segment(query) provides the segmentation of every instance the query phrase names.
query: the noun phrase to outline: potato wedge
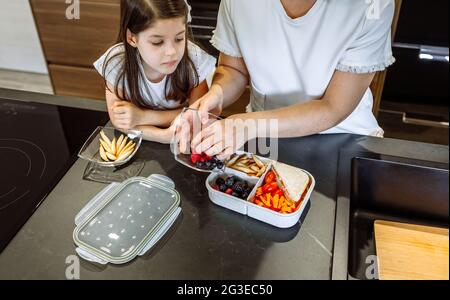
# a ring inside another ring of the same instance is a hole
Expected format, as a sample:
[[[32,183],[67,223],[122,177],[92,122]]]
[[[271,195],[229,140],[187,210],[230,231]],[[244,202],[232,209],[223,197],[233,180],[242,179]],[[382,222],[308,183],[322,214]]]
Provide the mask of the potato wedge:
[[[248,174],[254,173],[254,171],[248,168],[245,167],[235,166],[230,167],[234,169],[245,173]]]
[[[102,139],[98,140],[100,141],[100,143],[103,147],[106,152],[111,152],[111,150],[109,144]]]
[[[261,168],[263,168],[265,165],[254,155],[252,155],[253,159],[257,165]]]
[[[103,147],[104,146],[100,145],[100,149],[99,150],[100,156],[104,161],[109,162],[109,160],[106,154],[106,152]]]
[[[114,137],[111,143],[111,154],[116,155],[117,153],[116,154],[117,147],[116,142],[116,138]]]
[[[119,138],[117,140],[117,148],[116,150],[117,152],[123,140],[124,136],[122,133]]]
[[[121,142],[118,148],[117,153],[118,154],[120,154],[123,149],[126,145],[128,140],[128,137],[126,136],[125,135]]]
[[[118,157],[116,161],[120,161],[124,160],[129,157],[132,153],[134,149],[135,148],[131,148],[130,150],[124,152]]]
[[[134,149],[135,145],[136,144],[132,141],[130,141],[127,145],[123,147],[117,155],[117,156],[121,156],[124,153],[131,149],[131,148]]]
[[[106,152],[106,156],[107,156],[109,160],[114,161],[118,158],[114,155],[108,152]]]
[[[111,141],[103,131],[104,130],[100,131],[100,135],[103,140],[108,144],[108,148],[111,149]]]
[[[231,166],[237,162],[241,156],[242,155],[235,155],[234,157],[230,159],[227,163],[227,166]]]

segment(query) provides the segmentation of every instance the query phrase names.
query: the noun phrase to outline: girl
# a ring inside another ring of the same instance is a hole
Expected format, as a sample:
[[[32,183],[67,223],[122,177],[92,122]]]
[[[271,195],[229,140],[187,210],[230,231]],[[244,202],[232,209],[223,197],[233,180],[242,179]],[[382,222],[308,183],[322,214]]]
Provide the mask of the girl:
[[[106,98],[109,116],[114,127],[122,131],[133,129],[143,131],[144,139],[164,143],[169,143],[173,134],[173,121],[178,115],[183,107],[188,106],[208,91],[206,77],[214,71],[216,60],[193,43],[188,40],[188,23],[191,19],[190,8],[186,0],[121,0],[121,26],[117,44],[113,46],[94,63],[95,68],[104,77],[106,88]]]

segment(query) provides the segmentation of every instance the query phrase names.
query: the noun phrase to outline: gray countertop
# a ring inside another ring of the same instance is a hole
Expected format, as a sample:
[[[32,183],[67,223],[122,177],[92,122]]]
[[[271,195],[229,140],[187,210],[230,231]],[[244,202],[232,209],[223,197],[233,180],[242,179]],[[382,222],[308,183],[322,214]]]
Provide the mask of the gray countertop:
[[[136,157],[146,161],[141,177],[156,173],[167,175],[173,179],[181,196],[182,215],[170,231],[149,253],[125,265],[98,266],[80,259],[80,279],[330,279],[336,202],[336,174],[340,149],[353,149],[383,154],[447,163],[449,159],[449,147],[389,139],[384,139],[347,135],[329,135],[279,140],[279,161],[303,168],[311,172],[316,180],[316,187],[311,198],[311,206],[303,223],[288,229],[279,229],[215,205],[209,200],[204,183],[207,175],[193,171],[176,162],[168,146],[144,141]],[[65,279],[71,255],[75,255],[75,246],[73,242],[74,218],[84,205],[106,185],[81,179],[88,162],[78,160],[0,255],[0,279]],[[0,89],[0,98],[63,104],[85,108],[104,109],[101,103],[84,100],[10,91]]]

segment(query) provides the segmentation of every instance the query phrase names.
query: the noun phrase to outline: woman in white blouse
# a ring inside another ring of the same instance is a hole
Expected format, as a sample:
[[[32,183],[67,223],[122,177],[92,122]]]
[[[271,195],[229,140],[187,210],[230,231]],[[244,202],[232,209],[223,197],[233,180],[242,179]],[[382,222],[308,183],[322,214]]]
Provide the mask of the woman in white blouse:
[[[211,42],[221,52],[218,67],[209,92],[192,106],[203,112],[220,113],[223,108],[229,106],[241,96],[249,83],[251,88],[251,96],[247,113],[235,115],[229,118],[247,120],[278,119],[278,137],[298,137],[321,133],[351,133],[365,135],[382,136],[383,132],[372,113],[373,97],[369,88],[376,72],[385,69],[395,61],[392,55],[390,30],[395,8],[394,0],[221,0],[217,27]],[[242,127],[230,132],[225,129],[225,121],[214,123],[191,141],[192,150],[198,153],[205,152],[209,155],[227,156],[251,139],[270,135],[265,128],[260,128],[246,137]],[[218,133],[224,134],[217,140]]]

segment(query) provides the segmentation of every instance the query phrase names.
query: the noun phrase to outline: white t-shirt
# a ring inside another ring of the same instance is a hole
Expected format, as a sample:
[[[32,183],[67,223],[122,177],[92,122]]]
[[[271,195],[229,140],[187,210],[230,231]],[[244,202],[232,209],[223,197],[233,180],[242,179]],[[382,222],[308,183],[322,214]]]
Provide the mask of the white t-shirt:
[[[394,11],[394,0],[374,0],[371,4],[364,0],[318,0],[305,16],[295,19],[288,16],[280,0],[222,0],[219,12],[218,23],[211,42],[218,50],[230,56],[243,58],[248,69],[251,79],[251,97],[248,111],[259,111],[279,108],[323,97],[335,71],[359,73],[368,73],[383,70],[394,62],[391,47],[391,27]],[[383,132],[372,113],[373,97],[369,88],[355,111],[345,120],[337,126],[323,133],[350,133],[381,136]]]
[[[138,54],[139,70],[141,75],[140,78],[140,85],[141,93],[146,103],[155,109],[163,110],[180,108],[182,106],[179,101],[168,99],[166,99],[165,88],[167,77],[166,75],[161,82],[155,83],[149,81],[145,74],[142,58]],[[106,79],[111,85],[115,86],[118,77],[122,69],[124,60],[124,51],[125,51],[123,43],[120,43],[113,46],[109,49],[93,64],[97,71],[103,76],[105,60],[112,58],[108,64],[105,74]],[[195,65],[199,78],[199,83],[203,82],[215,69],[216,59],[212,56],[193,43],[188,42],[188,48],[189,56]],[[127,83],[124,90],[128,93]],[[119,88],[123,90],[123,86],[120,84]]]

